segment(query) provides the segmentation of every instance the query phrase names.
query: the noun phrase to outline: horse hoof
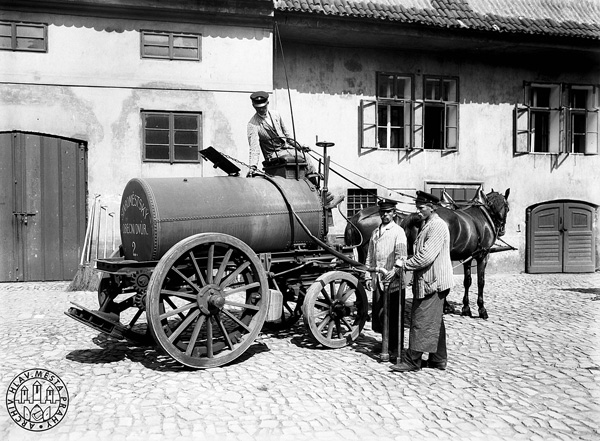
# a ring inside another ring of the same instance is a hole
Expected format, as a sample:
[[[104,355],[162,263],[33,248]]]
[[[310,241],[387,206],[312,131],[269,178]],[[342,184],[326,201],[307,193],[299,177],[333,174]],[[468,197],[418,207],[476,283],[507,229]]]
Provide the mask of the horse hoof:
[[[488,318],[488,314],[486,310],[480,310],[479,313],[479,317],[485,320],[489,319]]]
[[[461,315],[464,316],[472,317],[472,314],[470,308],[467,308],[462,310]]]

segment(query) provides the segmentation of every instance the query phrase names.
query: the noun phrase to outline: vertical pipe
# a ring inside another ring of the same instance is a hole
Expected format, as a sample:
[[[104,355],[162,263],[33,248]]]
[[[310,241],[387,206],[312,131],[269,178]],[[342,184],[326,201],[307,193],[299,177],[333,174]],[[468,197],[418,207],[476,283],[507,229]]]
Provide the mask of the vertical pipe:
[[[103,206],[105,207],[101,207],[105,212],[104,235],[103,242],[103,258],[106,258],[107,238],[108,228],[108,218],[106,208],[107,210],[107,206]]]
[[[99,201],[100,194],[96,194],[94,198],[92,209],[90,234],[88,238],[87,245],[87,255],[86,262],[89,263],[91,259],[94,230],[96,227],[96,221],[97,205]]]
[[[102,206],[101,204],[100,208],[101,208],[100,214],[101,214],[99,221],[98,242],[99,245],[100,237],[99,239],[101,229],[102,229],[101,223],[103,211],[104,213],[104,220],[105,218],[104,227],[103,249],[103,258],[106,258],[106,245],[107,223],[107,217],[106,212],[107,206]],[[97,248],[96,258],[100,257],[99,256],[99,249]]]
[[[398,336],[397,357],[396,364],[400,364],[402,361],[402,355],[404,340],[404,311],[405,299],[406,293],[404,285],[404,268],[400,268],[400,271],[397,277],[399,278],[400,284],[399,300],[398,315]]]
[[[382,307],[383,315],[382,343],[381,360],[385,362],[389,361],[389,287],[390,283],[384,283],[382,295],[383,295],[383,303]],[[377,290],[379,288],[379,274],[377,274],[375,279],[378,284]]]
[[[112,254],[115,250],[115,223],[114,212],[111,212],[108,214],[110,218],[111,216],[111,252]]]

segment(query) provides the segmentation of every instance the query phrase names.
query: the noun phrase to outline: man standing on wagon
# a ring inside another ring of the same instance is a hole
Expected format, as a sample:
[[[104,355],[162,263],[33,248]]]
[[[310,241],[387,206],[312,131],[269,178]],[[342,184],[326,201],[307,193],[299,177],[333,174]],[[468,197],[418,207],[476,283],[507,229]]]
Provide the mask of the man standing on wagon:
[[[266,162],[278,154],[287,153],[285,154],[296,155],[295,148],[286,142],[285,138],[291,138],[280,114],[273,110],[268,110],[269,100],[269,93],[262,91],[251,94],[250,98],[253,106],[256,112],[249,121],[247,127],[247,134],[249,145],[249,163],[250,169],[247,176],[253,176],[257,169],[261,151]],[[310,159],[306,157],[307,165],[307,175],[316,173],[316,171]]]
[[[439,199],[428,193],[418,191],[416,200],[417,212],[423,222],[415,241],[414,254],[411,258],[397,260],[395,266],[413,272],[413,297],[409,344],[401,364],[392,366],[392,370],[399,372],[417,371],[423,367],[422,356],[424,352],[429,352],[428,367],[445,370],[447,363],[446,336],[443,314],[444,300],[454,283],[452,265],[450,255],[450,236],[448,226],[434,211]]]
[[[383,296],[385,284],[389,283],[390,300],[388,305],[389,313],[389,350],[392,357],[397,356],[394,352],[398,345],[398,305],[401,289],[405,289],[404,281],[395,276],[397,272],[394,267],[394,262],[407,256],[407,240],[404,230],[394,221],[396,202],[392,200],[382,200],[378,202],[381,225],[373,231],[369,244],[366,265],[378,270],[374,275],[375,280],[373,284],[370,272],[366,276],[366,289],[372,289],[373,293],[372,304],[372,328],[374,332],[383,333]]]

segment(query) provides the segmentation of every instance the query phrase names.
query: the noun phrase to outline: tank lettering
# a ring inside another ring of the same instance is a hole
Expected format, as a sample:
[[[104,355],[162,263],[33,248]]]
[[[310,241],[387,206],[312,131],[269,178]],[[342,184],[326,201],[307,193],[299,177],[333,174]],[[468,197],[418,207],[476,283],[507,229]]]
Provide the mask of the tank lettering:
[[[130,224],[126,223],[122,225],[122,232],[125,234],[144,235],[148,235],[147,226],[146,224]]]
[[[122,203],[121,212],[122,219],[126,212],[130,207],[134,207],[138,209],[145,220],[148,215],[149,211],[142,198],[134,193],[125,198]]]

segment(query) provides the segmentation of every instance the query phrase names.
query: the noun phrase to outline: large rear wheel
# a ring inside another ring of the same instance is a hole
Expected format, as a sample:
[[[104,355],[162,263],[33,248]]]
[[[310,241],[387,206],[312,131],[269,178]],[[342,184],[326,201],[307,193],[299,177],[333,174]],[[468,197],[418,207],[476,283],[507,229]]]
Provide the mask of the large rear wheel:
[[[244,353],[253,342],[264,324],[269,304],[269,292],[266,274],[258,258],[251,248],[242,241],[229,235],[217,233],[203,233],[184,239],[171,248],[159,262],[150,280],[146,303],[150,329],[158,345],[176,360],[187,366],[195,368],[208,368],[220,366],[232,361]]]

